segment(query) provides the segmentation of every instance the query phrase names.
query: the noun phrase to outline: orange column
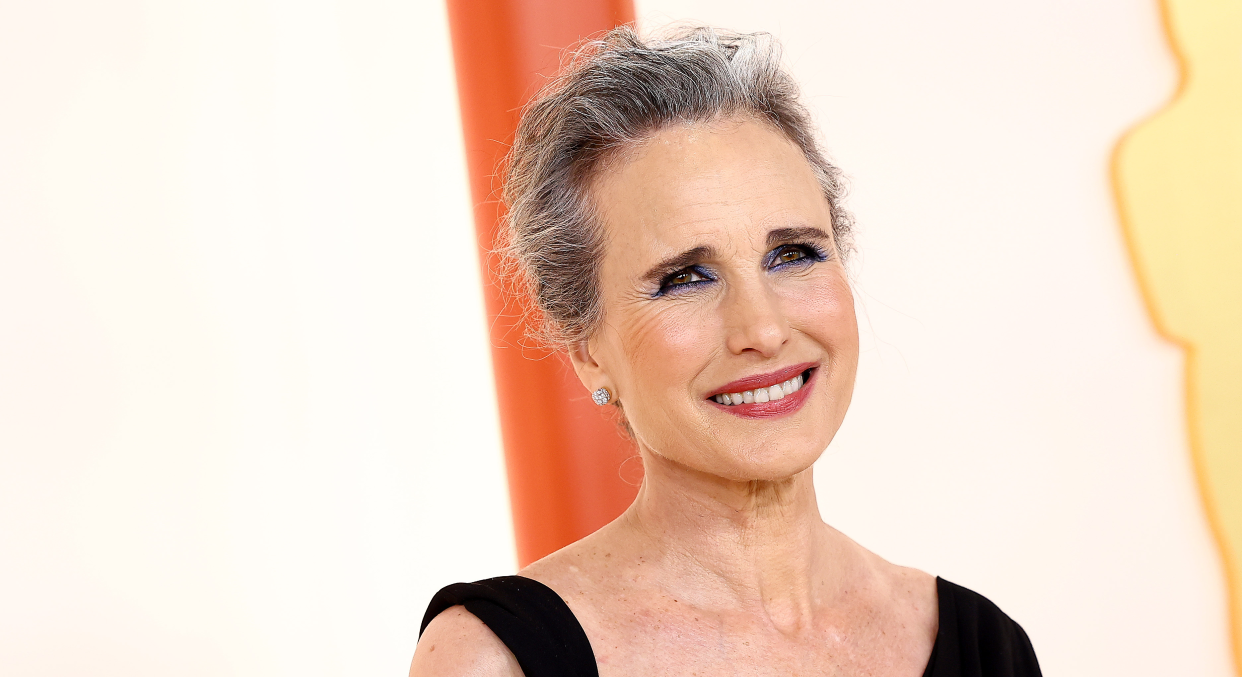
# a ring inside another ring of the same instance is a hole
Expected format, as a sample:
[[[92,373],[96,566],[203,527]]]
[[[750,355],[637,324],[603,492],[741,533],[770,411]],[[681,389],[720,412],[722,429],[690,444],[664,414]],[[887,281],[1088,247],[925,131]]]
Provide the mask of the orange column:
[[[636,492],[637,461],[626,465],[628,482],[621,478],[622,462],[635,455],[631,445],[621,437],[613,420],[593,404],[565,358],[528,345],[520,323],[521,309],[506,303],[495,275],[494,249],[501,211],[496,167],[512,141],[520,108],[559,66],[561,50],[589,36],[633,20],[632,0],[447,0],[477,237],[483,266],[485,303],[491,329],[492,353],[519,561],[521,567],[586,535],[616,517],[630,504]]]

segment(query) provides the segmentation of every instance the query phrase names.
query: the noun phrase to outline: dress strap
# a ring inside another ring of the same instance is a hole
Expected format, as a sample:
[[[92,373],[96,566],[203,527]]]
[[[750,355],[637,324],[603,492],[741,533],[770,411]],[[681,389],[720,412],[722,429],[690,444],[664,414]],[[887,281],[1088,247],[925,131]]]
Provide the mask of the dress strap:
[[[481,620],[513,653],[526,677],[599,677],[596,661],[588,638],[572,611],[557,593],[540,582],[520,576],[505,576],[468,583],[457,583],[441,589],[431,600],[420,627],[420,635],[437,615],[453,606],[460,605]]]
[[[939,604],[939,627],[931,656],[923,677],[1041,677],[1041,673],[1031,641],[1023,629],[988,599],[971,590],[937,577],[937,585]]]

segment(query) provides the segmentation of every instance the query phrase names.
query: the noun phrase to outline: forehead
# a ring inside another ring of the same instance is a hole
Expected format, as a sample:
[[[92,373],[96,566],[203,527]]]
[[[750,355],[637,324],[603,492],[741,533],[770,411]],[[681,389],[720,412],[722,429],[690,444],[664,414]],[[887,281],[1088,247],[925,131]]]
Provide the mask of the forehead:
[[[770,228],[808,225],[830,230],[829,208],[810,165],[798,147],[769,125],[747,119],[670,126],[656,133],[636,149],[627,152],[602,173],[594,185],[594,195],[609,241],[609,258],[616,254],[645,259],[661,257],[690,246],[721,243],[709,240],[764,238]]]

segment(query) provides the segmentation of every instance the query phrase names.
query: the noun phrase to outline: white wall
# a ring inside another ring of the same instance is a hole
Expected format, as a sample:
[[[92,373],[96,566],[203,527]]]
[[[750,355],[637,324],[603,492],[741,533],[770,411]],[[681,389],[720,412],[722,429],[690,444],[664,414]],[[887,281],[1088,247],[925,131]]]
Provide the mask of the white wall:
[[[513,570],[515,565],[445,19],[440,2],[69,1],[4,3],[0,12],[0,403],[0,673],[7,675],[400,675],[407,670],[424,604],[439,585]]]
[[[1120,135],[1171,97],[1177,78],[1154,0],[1110,0],[1003,3],[974,0],[930,3],[821,1],[637,0],[640,22],[648,27],[686,19],[744,31],[767,30],[783,39],[789,64],[820,124],[830,152],[850,175],[860,235],[856,285],[864,349],[854,404],[843,429],[815,470],[826,520],[892,561],[923,568],[988,595],[1028,629],[1048,675],[1230,675],[1223,576],[1193,481],[1184,429],[1180,353],[1155,335],[1131,271],[1111,195],[1108,158]]]
[[[440,1],[353,0],[349,2],[52,0],[0,3],[0,481],[0,673],[19,675],[387,675],[404,673],[426,599],[441,584],[513,571],[514,561],[444,15]],[[1181,410],[1180,354],[1154,336],[1127,263],[1108,185],[1108,155],[1122,131],[1162,104],[1175,82],[1153,2],[932,3],[652,0],[637,3],[644,26],[686,19],[780,35],[833,154],[851,175],[860,233],[857,283],[865,348],[854,409],[817,471],[826,519],[888,558],[943,575],[989,595],[1029,629],[1049,675],[1229,675],[1223,582],[1190,475]]]

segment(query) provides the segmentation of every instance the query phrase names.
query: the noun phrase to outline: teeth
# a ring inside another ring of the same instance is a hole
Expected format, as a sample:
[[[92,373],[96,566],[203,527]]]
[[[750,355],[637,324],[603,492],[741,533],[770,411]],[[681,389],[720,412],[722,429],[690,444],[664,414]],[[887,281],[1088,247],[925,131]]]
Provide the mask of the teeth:
[[[732,406],[740,404],[763,403],[780,399],[800,390],[804,383],[803,375],[799,374],[793,378],[773,386],[737,393],[727,393],[714,396],[715,401],[726,406]]]

